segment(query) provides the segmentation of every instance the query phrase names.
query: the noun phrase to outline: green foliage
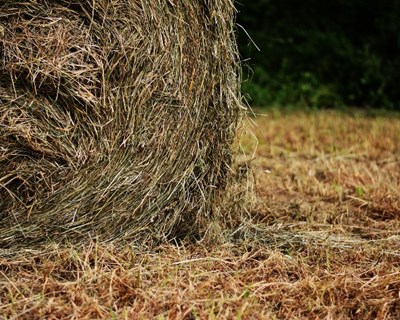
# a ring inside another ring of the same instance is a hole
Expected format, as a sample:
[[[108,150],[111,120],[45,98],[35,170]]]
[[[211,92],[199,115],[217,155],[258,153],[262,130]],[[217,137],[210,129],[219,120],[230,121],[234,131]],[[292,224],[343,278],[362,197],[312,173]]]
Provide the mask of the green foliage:
[[[359,198],[362,198],[364,195],[364,190],[362,186],[357,186],[355,190],[356,190],[356,193]]]
[[[318,108],[340,108],[343,104],[340,97],[335,91],[333,87],[322,83],[310,72],[304,72],[297,75],[287,75],[280,73],[275,76],[267,74],[265,70],[259,66],[255,66],[253,76],[244,81],[242,85],[242,90],[247,96],[251,104],[255,106],[274,105],[296,106]]]
[[[304,0],[300,2],[293,0],[274,1],[270,0],[242,0],[242,5],[238,5],[239,13],[239,24],[245,28],[261,51],[257,51],[243,32],[238,39],[243,59],[251,58],[248,64],[250,70],[244,69],[246,75],[242,90],[249,94],[253,105],[290,104],[303,105],[311,107],[338,107],[344,105],[400,109],[400,92],[397,88],[400,78],[400,2],[393,0],[351,0],[347,1],[341,0],[325,2],[314,0]]]

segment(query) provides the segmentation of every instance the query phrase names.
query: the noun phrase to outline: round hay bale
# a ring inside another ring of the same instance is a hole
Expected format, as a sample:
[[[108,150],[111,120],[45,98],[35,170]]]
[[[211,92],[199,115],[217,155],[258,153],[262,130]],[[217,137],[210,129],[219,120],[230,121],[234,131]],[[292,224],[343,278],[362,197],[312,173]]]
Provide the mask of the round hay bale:
[[[232,162],[232,146],[241,112],[239,68],[234,25],[235,11],[232,0],[115,0],[111,1],[93,0],[36,0],[16,1],[0,1],[0,247],[33,246],[49,241],[79,241],[85,238],[96,238],[102,241],[118,239],[143,242],[196,234],[212,218],[213,207],[226,188]]]

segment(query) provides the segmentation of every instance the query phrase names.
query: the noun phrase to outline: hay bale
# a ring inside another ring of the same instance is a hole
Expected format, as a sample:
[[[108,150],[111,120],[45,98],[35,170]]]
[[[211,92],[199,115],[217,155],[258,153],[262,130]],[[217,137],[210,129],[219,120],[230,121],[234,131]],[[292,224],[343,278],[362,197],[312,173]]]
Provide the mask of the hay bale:
[[[161,0],[83,0],[30,0],[22,1],[0,0],[0,247],[32,246],[51,240],[79,241],[83,238],[96,237],[103,241],[118,239],[144,241],[186,235],[197,232],[211,217],[216,200],[226,187],[232,161],[232,144],[241,112],[238,57],[234,31],[234,8],[232,0],[195,0],[191,1]]]

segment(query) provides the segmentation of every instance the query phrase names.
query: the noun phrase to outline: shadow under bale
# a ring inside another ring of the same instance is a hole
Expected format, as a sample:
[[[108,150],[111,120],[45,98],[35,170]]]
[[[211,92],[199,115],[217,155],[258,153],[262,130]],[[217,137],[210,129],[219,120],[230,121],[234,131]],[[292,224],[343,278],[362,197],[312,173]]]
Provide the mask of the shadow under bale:
[[[79,241],[85,238],[97,238],[102,241],[122,240],[142,242],[198,234],[213,217],[213,209],[226,187],[231,175],[232,147],[241,112],[238,56],[234,31],[234,8],[231,0],[155,1],[124,0],[102,1],[48,0],[0,1],[0,247],[7,248],[35,246],[48,241]]]

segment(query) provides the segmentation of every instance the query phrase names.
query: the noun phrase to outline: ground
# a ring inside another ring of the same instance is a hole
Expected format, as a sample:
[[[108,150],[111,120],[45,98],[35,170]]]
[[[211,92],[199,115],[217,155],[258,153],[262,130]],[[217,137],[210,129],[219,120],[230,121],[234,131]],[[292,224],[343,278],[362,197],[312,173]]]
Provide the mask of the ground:
[[[249,120],[241,142],[241,150],[254,159],[252,163],[257,198],[255,204],[247,211],[245,222],[233,232],[229,241],[212,245],[208,242],[161,246],[150,252],[144,252],[130,247],[100,246],[95,244],[79,248],[50,248],[45,251],[32,251],[16,257],[4,255],[0,260],[0,315],[5,319],[255,319],[400,319],[400,118],[395,115],[370,115],[360,112],[321,111],[317,112],[282,112],[270,110],[257,110],[258,116]]]

